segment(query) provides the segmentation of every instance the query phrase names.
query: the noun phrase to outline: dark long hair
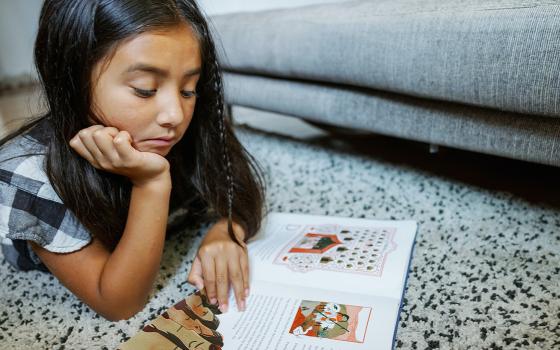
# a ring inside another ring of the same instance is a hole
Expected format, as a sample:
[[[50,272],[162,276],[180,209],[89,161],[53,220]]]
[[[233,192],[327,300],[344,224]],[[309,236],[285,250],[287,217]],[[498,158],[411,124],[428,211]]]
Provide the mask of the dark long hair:
[[[265,210],[264,205],[265,185],[259,165],[240,143],[233,132],[230,116],[225,114],[221,70],[217,59],[214,41],[207,22],[194,0],[44,0],[35,47],[35,61],[48,105],[48,112],[0,140],[0,146],[12,138],[33,128],[39,123],[46,126],[43,134],[47,147],[45,168],[49,179],[60,198],[86,228],[111,250],[116,246],[125,228],[131,192],[131,184],[128,178],[96,169],[69,146],[69,140],[80,130],[90,126],[92,91],[91,73],[95,64],[108,55],[124,39],[155,29],[163,29],[186,23],[192,28],[199,41],[202,60],[202,70],[197,87],[198,97],[192,120],[184,136],[171,150],[167,156],[171,166],[172,188],[170,211],[179,207],[189,208],[189,219],[227,217],[230,236],[237,242],[232,230],[232,221],[240,223],[249,239],[258,232]]]

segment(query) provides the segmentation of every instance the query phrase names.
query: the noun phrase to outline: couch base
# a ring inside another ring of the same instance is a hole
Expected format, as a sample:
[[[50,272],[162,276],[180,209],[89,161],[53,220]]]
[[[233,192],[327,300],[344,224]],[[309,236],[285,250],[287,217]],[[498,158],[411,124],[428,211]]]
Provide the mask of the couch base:
[[[352,128],[439,145],[555,166],[560,166],[560,119],[507,112],[453,103],[423,99],[378,91],[321,84],[226,72],[224,74],[226,102],[230,104],[250,107],[294,116],[319,122],[348,128]]]

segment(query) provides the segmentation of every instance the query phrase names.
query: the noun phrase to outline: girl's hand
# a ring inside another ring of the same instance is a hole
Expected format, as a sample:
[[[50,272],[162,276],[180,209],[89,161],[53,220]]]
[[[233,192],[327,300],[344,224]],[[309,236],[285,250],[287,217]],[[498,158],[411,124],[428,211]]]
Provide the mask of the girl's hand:
[[[132,181],[134,185],[141,185],[149,181],[157,178],[168,171],[170,167],[169,162],[162,156],[155,153],[138,151],[132,145],[132,139],[129,133],[125,131],[120,131],[113,127],[106,127],[102,125],[96,125],[80,130],[68,143],[75,151],[92,164],[95,168],[128,177]]]
[[[230,238],[227,229],[227,219],[221,219],[209,231],[202,242],[188,277],[187,281],[201,290],[205,287],[208,298],[212,304],[219,302],[219,307],[222,312],[227,312],[230,282],[233,287],[239,311],[244,311],[246,307],[245,300],[249,293],[249,267],[247,251],[247,247],[244,241],[245,234],[242,228],[234,222],[233,227],[234,233],[243,244],[242,248]]]

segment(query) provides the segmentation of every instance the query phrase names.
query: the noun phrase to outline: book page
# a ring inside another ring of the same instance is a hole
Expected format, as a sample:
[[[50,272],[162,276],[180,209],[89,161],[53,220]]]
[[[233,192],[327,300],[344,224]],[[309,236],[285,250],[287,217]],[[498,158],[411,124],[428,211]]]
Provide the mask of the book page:
[[[255,349],[280,350],[391,349],[416,230],[416,223],[411,221],[382,221],[290,214],[271,213],[266,218],[261,231],[249,244],[252,277],[251,291],[245,312],[236,311],[234,293],[230,292],[230,311],[223,315],[216,305],[211,305],[204,291],[198,291],[175,304],[149,323],[133,337],[120,346],[119,350],[170,349]]]
[[[360,219],[276,213],[270,213],[258,236],[248,244],[253,280],[276,282],[303,288],[307,287],[397,298],[401,298],[416,231],[416,223],[412,221],[380,221]]]
[[[252,286],[252,292],[247,301],[246,312],[239,312],[232,308],[225,314],[218,315],[220,322],[219,330],[224,340],[223,349],[289,350],[382,349],[391,349],[399,307],[399,300],[309,288],[299,289],[267,282],[256,281]],[[229,305],[236,305],[232,296]]]
[[[162,350],[192,349],[205,350],[220,350],[224,344],[224,338],[218,330],[220,323],[217,317],[221,312],[216,305],[210,304],[204,290],[196,292],[179,301],[147,324],[136,334],[118,347],[118,350],[151,350],[155,349]]]

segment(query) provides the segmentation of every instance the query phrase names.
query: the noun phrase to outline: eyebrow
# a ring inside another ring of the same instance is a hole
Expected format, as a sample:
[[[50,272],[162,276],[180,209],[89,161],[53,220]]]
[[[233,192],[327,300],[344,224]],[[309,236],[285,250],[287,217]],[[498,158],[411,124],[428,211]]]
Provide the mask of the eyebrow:
[[[164,78],[168,76],[169,72],[165,70],[148,64],[139,63],[131,66],[124,73],[130,73],[138,71],[146,72],[151,73]],[[188,70],[184,73],[184,77],[188,77],[197,75],[201,73],[201,67],[197,67]]]

